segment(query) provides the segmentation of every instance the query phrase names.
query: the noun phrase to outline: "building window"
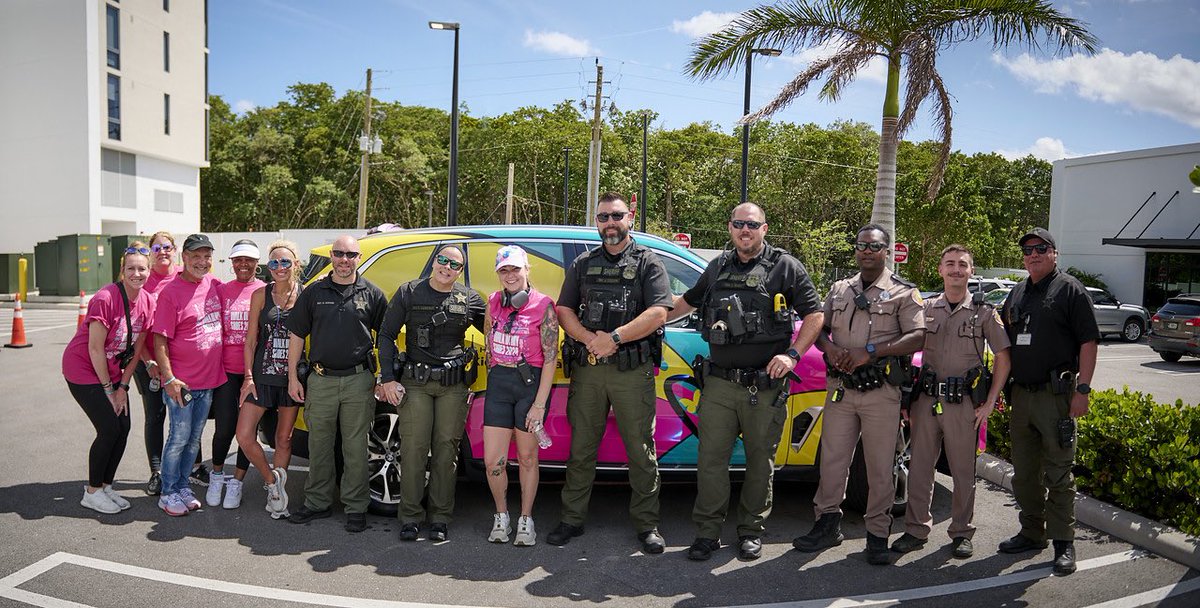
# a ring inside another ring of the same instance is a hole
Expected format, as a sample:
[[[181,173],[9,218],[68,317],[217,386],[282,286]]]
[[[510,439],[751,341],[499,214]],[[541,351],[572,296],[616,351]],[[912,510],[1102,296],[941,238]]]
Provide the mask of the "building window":
[[[170,72],[170,33],[163,31],[163,67],[165,72]]]
[[[108,138],[115,140],[121,140],[120,91],[120,77],[110,73],[108,74],[107,95],[108,127]]]
[[[170,135],[170,95],[165,93],[163,97],[164,105],[164,134]]]
[[[169,7],[169,0],[163,0],[163,8],[164,12],[169,12],[170,8]]]
[[[119,19],[120,12],[118,8],[111,5],[106,5],[107,11],[106,21],[107,29],[106,39],[107,55],[107,65],[112,68],[116,69],[120,69],[120,50]]]
[[[136,156],[128,153],[102,148],[101,165],[102,172],[101,177],[102,196],[101,204],[106,207],[129,208],[136,208]]]
[[[154,189],[154,201],[155,211],[178,213],[183,213],[183,198],[182,193],[178,192]]]

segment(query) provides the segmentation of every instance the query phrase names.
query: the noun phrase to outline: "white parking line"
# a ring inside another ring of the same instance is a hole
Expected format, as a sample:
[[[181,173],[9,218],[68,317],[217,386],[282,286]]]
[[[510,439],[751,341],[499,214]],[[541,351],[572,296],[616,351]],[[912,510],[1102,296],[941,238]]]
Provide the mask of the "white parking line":
[[[1116,599],[1106,602],[1093,605],[1087,608],[1133,608],[1157,603],[1167,598],[1192,592],[1200,589],[1200,577],[1181,582],[1123,598]]]

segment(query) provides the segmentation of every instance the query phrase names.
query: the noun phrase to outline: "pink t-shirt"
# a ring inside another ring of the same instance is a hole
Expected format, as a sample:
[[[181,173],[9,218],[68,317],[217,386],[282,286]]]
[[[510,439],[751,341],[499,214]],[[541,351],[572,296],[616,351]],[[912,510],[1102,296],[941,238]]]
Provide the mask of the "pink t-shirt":
[[[222,315],[222,335],[223,347],[222,358],[224,371],[229,374],[245,374],[244,347],[249,324],[250,297],[258,289],[266,284],[262,281],[256,278],[245,283],[234,280],[220,285],[217,289],[220,298]]]
[[[142,291],[148,292],[152,299],[156,298],[158,293],[163,289],[163,287],[180,273],[182,268],[179,266],[173,266],[169,274],[165,275],[161,275],[153,271],[151,271],[143,287]]]
[[[93,295],[89,301],[84,321],[64,351],[62,359],[63,374],[69,382],[76,384],[101,384],[92,364],[88,351],[89,326],[93,322],[101,323],[108,330],[104,345],[110,380],[115,383],[121,379],[118,356],[126,347],[126,337],[127,331],[124,313],[124,303],[117,284],[110,284]],[[146,330],[153,315],[154,301],[143,288],[135,298],[130,299],[130,320],[133,332],[129,344],[135,344],[140,334]]]
[[[216,388],[226,381],[221,354],[222,337],[221,306],[218,288],[220,281],[208,273],[196,283],[186,280],[182,275],[168,282],[158,295],[152,333],[164,335],[168,340],[168,350],[172,372],[191,389],[199,390]]]
[[[523,354],[527,363],[534,367],[541,367],[545,360],[541,344],[540,332],[546,309],[554,306],[551,298],[531,287],[528,302],[520,309],[501,305],[502,291],[497,291],[489,297],[488,308],[492,320],[491,331],[491,349],[488,357],[492,364],[517,365]]]

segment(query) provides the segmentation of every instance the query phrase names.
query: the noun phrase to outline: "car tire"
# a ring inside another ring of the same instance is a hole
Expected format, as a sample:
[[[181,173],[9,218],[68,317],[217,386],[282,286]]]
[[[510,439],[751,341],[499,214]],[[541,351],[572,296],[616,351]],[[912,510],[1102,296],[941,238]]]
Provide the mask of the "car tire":
[[[394,412],[385,411],[377,414],[368,436],[368,482],[370,498],[368,509],[372,514],[388,517],[396,517],[399,508],[401,472],[400,467],[400,451],[401,439],[399,429],[399,416]]]
[[[1121,337],[1127,342],[1138,342],[1144,334],[1144,326],[1138,318],[1132,317],[1125,321],[1123,327]]]
[[[1183,353],[1170,351],[1161,351],[1158,353],[1161,359],[1167,362],[1174,363],[1180,361],[1182,357]]]

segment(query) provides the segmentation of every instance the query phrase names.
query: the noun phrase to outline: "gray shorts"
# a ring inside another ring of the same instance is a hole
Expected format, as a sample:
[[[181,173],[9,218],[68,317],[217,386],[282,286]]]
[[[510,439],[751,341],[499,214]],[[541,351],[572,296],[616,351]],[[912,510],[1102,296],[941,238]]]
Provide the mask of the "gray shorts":
[[[497,365],[488,370],[487,387],[484,412],[484,426],[503,428],[514,428],[518,430],[528,432],[525,426],[525,421],[537,392],[542,371],[540,367],[532,367],[534,382],[530,385],[526,385],[515,368]]]

